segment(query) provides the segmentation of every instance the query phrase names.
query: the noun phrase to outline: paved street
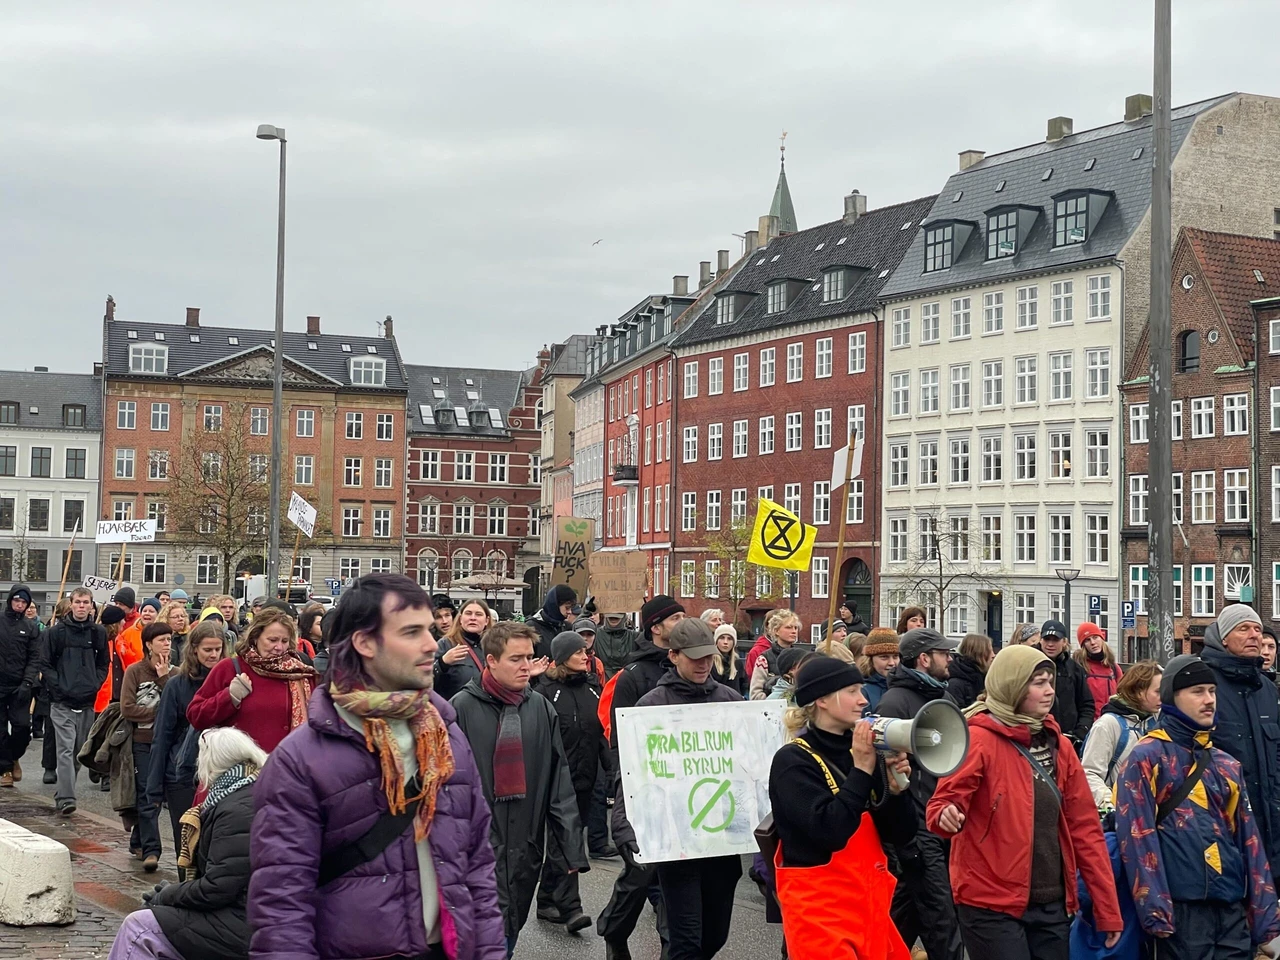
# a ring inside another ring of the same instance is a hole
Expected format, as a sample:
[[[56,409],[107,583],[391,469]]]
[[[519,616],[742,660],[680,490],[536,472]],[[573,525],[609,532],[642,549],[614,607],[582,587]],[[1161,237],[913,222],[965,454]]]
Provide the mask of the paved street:
[[[166,841],[160,872],[150,878],[127,852],[127,837],[109,803],[109,794],[100,792],[82,770],[78,795],[79,812],[69,819],[58,818],[52,807],[53,786],[41,784],[41,741],[34,741],[23,760],[24,778],[15,791],[0,792],[0,816],[66,843],[72,852],[79,911],[76,923],[65,928],[47,927],[24,929],[0,926],[0,960],[88,960],[105,957],[121,917],[139,903],[141,894],[159,879],[176,879],[172,851]],[[740,883],[731,938],[721,955],[736,960],[775,960],[780,954],[781,930],[765,923],[763,901],[747,877]],[[530,918],[515,952],[516,960],[560,960],[603,957],[604,947],[592,928],[583,936],[570,936],[560,927]],[[607,901],[621,862],[593,861],[592,870],[581,878],[584,909],[594,918]],[[630,944],[635,960],[659,960],[659,948],[652,912],[647,910]]]

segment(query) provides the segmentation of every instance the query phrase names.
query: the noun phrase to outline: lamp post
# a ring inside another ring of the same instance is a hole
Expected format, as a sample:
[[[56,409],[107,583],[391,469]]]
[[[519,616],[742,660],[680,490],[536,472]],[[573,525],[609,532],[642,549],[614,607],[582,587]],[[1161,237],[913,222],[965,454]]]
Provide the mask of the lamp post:
[[[1054,573],[1064,584],[1064,617],[1068,635],[1071,631],[1071,583],[1080,576],[1080,570],[1068,568],[1056,568]]]
[[[275,338],[273,355],[272,466],[270,477],[270,508],[268,558],[266,573],[269,595],[274,596],[278,588],[281,514],[281,475],[283,455],[283,422],[282,373],[284,325],[284,277],[286,173],[286,142],[285,129],[268,124],[258,125],[257,139],[280,141],[279,161],[278,222],[275,315]]]

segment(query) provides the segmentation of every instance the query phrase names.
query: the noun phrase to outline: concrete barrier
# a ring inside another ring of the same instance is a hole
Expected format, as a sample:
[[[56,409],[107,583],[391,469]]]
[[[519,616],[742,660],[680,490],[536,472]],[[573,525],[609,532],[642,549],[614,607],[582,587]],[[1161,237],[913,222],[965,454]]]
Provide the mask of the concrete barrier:
[[[62,843],[32,832],[7,820],[0,819],[0,923],[17,926],[28,926],[42,924],[70,924],[75,920],[76,912],[70,853]]]

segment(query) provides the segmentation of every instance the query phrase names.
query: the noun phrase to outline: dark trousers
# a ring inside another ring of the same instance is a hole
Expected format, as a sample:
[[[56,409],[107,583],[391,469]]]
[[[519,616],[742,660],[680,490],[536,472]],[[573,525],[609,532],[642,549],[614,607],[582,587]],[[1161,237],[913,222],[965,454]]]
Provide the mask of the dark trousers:
[[[610,899],[597,919],[597,931],[600,937],[608,941],[626,942],[634,930],[648,900],[650,887],[656,882],[656,865],[651,864],[643,865],[636,862],[630,850],[619,847],[624,862],[623,871],[616,879]],[[666,911],[663,900],[659,898],[655,905],[657,920],[657,929],[664,947],[668,942],[668,924]]]
[[[0,774],[12,772],[14,763],[20,761],[31,741],[31,698],[29,694],[23,697],[19,696],[15,690],[0,697]]]
[[[957,904],[956,909],[964,945],[970,956],[982,960],[1069,960],[1069,944],[1070,922],[1066,914],[1065,901],[1051,904],[1030,904],[1020,919],[999,912]]]
[[[710,960],[726,943],[729,935],[736,886],[742,874],[741,860],[737,855],[660,863],[656,866],[663,901],[666,905],[669,936],[668,960]]]
[[[537,896],[537,906],[539,910],[556,910],[563,918],[582,910],[578,874],[569,874],[566,854],[552,830],[548,830],[546,837],[546,851]],[[577,799],[580,817],[584,816],[590,801],[590,794],[578,794]]]
[[[181,826],[180,819],[193,804],[195,793],[195,788],[171,784],[166,784],[164,790],[164,802],[168,810],[173,838],[175,855],[181,846]]]
[[[948,842],[937,836],[921,830],[911,844],[898,850],[899,880],[892,901],[890,915],[904,942],[910,946],[920,939],[931,960],[963,960],[963,949],[954,905],[952,901],[948,865]]]
[[[1170,938],[1154,938],[1154,959],[1159,960],[1250,960],[1254,955],[1245,909],[1241,903],[1226,904],[1206,901],[1175,901],[1173,905],[1174,933]]]
[[[159,811],[157,804],[149,801],[146,795],[146,785],[151,755],[151,743],[140,743],[135,740],[132,745],[135,770],[135,779],[137,822],[131,841],[131,847],[140,848],[144,857],[152,855],[160,857],[162,850],[158,819]]]
[[[599,852],[605,850],[609,845],[608,814],[606,776],[602,768],[598,768],[595,782],[584,818],[587,828],[589,852]]]
[[[56,771],[57,765],[57,740],[51,724],[46,716],[44,735],[42,742],[42,768],[47,771]]]

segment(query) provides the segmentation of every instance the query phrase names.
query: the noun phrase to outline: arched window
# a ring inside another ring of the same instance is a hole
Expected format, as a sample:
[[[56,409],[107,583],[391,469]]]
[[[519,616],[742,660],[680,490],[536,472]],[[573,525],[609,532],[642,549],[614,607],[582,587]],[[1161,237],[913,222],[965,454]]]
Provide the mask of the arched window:
[[[492,550],[486,556],[485,561],[486,571],[493,574],[504,575],[506,574],[507,559],[506,554],[499,550]]]
[[[454,552],[452,559],[452,578],[456,580],[465,578],[470,576],[472,572],[473,562],[473,556],[469,550],[463,549],[459,549]]]
[[[439,554],[433,549],[427,548],[420,551],[417,556],[417,576],[419,585],[429,592],[433,592],[436,584],[439,580]]]
[[[1178,372],[1194,372],[1199,370],[1200,364],[1200,337],[1197,331],[1187,331],[1179,336],[1178,361]]]

